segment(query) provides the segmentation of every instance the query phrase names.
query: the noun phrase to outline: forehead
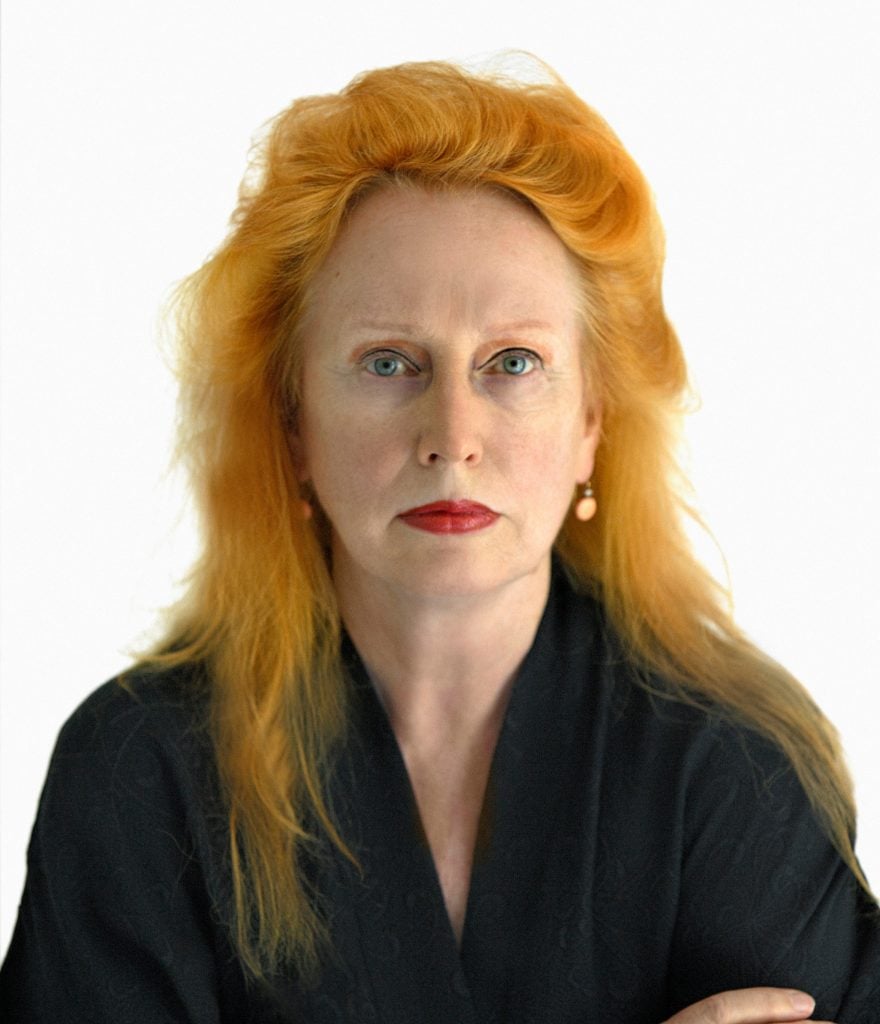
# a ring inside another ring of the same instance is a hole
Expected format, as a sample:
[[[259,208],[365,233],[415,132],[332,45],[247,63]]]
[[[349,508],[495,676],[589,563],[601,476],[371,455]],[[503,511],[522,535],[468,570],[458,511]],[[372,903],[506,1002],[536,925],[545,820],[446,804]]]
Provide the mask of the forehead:
[[[579,286],[574,261],[557,236],[534,210],[507,194],[491,189],[428,191],[418,187],[393,185],[369,195],[352,210],[313,283],[311,310],[320,317],[383,316],[394,310],[433,313],[445,309],[463,314],[481,312],[486,316],[546,319],[551,314],[561,324],[577,316]]]

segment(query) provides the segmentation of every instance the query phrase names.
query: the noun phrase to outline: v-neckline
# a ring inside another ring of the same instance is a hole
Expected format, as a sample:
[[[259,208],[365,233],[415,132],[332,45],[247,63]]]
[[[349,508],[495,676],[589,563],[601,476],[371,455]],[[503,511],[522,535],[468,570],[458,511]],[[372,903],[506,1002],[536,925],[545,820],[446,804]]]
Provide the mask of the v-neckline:
[[[425,1021],[454,1019],[464,1024],[480,1020],[472,986],[485,955],[473,919],[491,914],[498,901],[498,876],[504,872],[505,836],[513,834],[506,817],[523,796],[517,792],[517,767],[528,758],[525,751],[531,737],[552,728],[551,702],[541,699],[547,683],[558,686],[558,673],[554,671],[558,579],[554,579],[534,640],[514,679],[490,764],[470,878],[460,947],[446,909],[437,868],[422,827],[414,789],[401,751],[386,712],[350,639],[345,635],[343,653],[353,686],[355,711],[352,740],[360,766],[356,800],[367,813],[359,815],[358,855],[363,858],[364,885],[358,911],[364,954],[371,971],[383,972],[383,957],[376,952],[386,947],[388,961],[409,960],[407,973],[416,979],[413,991],[406,984],[396,997],[413,1020],[413,1006],[425,1006]],[[394,928],[393,936],[385,927],[390,920]],[[377,988],[388,991],[379,978]]]

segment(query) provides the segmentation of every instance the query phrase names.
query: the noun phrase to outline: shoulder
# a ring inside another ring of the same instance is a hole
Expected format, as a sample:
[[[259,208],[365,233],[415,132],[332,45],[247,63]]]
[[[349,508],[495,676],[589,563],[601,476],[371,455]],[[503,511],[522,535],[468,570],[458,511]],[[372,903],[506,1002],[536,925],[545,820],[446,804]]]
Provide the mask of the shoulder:
[[[610,718],[623,729],[652,736],[681,750],[682,745],[693,751],[692,756],[699,760],[707,756],[724,757],[775,773],[785,762],[774,742],[745,718],[722,703],[695,690],[689,691],[656,672],[642,668],[614,626],[601,600],[577,587],[558,563],[554,568],[551,598],[542,628],[546,644],[554,648],[570,680],[592,691],[599,689],[602,703]]]
[[[203,677],[197,668],[188,666],[166,671],[134,670],[101,685],[79,705],[62,727],[48,769],[38,816],[38,829],[60,827],[80,832],[85,824],[112,810],[114,822],[134,825],[139,816],[188,818],[188,809],[204,802],[204,794],[216,789],[211,780],[213,761],[208,730],[208,701]]]
[[[617,671],[609,684],[610,728],[625,757],[639,766],[639,783],[659,804],[664,802],[683,830],[682,841],[687,845],[709,820],[744,821],[751,815],[759,816],[767,833],[775,824],[790,828],[798,815],[813,830],[817,820],[792,761],[776,740],[726,706],[706,698],[684,692],[662,677],[641,675],[637,670]],[[719,840],[730,844],[732,832]]]
[[[62,728],[49,767],[28,851],[28,873],[17,926],[5,969],[9,997],[24,1019],[66,1020],[72,1005],[83,1018],[107,1020],[220,1020],[219,1005],[243,1006],[240,971],[227,938],[232,903],[227,867],[228,831],[207,728],[207,695],[198,671],[188,667],[169,671],[133,671],[98,688],[80,704]]]
[[[113,895],[117,907],[123,907],[146,878],[167,892],[177,892],[177,881],[196,858],[212,887],[225,889],[224,860],[226,817],[207,724],[207,696],[200,671],[190,666],[165,671],[136,670],[103,684],[83,701],[62,727],[48,768],[28,852],[29,878],[38,879],[68,905],[75,901],[69,889],[86,891],[93,886]]]
[[[69,717],[60,731],[55,757],[70,757],[85,753],[100,754],[119,753],[129,744],[142,738],[158,740],[172,748],[205,733],[208,713],[208,697],[204,674],[198,666],[187,665],[167,670],[134,669],[106,682],[90,694]]]
[[[614,628],[601,602],[577,590],[563,573],[554,574],[554,586],[545,646],[553,649],[558,678],[565,680],[565,695],[572,717],[589,724],[591,743],[602,745],[606,764],[613,763],[615,784],[634,789],[680,819],[700,817],[701,809],[734,803],[743,807],[760,804],[773,814],[784,814],[784,808],[808,803],[792,763],[774,739],[722,703],[696,692],[688,692],[661,675],[644,670],[637,663]]]

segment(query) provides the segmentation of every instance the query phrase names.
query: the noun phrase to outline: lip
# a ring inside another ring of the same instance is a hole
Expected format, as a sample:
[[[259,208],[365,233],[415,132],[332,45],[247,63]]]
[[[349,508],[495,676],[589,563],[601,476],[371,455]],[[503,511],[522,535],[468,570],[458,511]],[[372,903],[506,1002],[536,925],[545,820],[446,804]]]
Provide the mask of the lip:
[[[483,529],[493,524],[499,517],[499,513],[477,502],[466,500],[435,501],[407,510],[397,517],[411,527],[433,533],[448,534],[472,532]]]

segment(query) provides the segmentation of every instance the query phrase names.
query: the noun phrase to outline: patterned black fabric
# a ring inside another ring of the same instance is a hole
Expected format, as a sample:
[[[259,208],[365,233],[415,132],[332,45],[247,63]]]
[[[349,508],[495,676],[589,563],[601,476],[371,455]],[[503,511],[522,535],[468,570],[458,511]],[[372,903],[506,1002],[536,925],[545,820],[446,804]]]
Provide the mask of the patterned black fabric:
[[[28,878],[14,935],[2,973],[2,1021],[210,1024],[257,1022],[435,1024],[657,1024],[683,1006],[723,989],[760,985],[802,987],[817,998],[816,1018],[851,1024],[880,1023],[880,922],[817,824],[792,770],[771,744],[715,714],[649,695],[634,679],[595,605],[557,576],[536,640],[517,677],[493,762],[460,951],[456,946],[399,749],[355,651],[345,643],[353,682],[351,737],[340,751],[330,787],[334,811],[360,858],[362,873],[331,851],[313,870],[334,940],[318,983],[307,987],[291,975],[262,985],[247,984],[229,940],[230,897],[224,819],[205,729],[205,684],[195,669],[133,677],[128,691],[111,681],[88,698],[62,730],[46,782],[28,855]]]

